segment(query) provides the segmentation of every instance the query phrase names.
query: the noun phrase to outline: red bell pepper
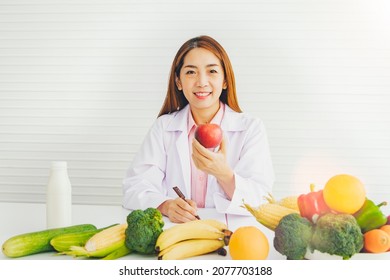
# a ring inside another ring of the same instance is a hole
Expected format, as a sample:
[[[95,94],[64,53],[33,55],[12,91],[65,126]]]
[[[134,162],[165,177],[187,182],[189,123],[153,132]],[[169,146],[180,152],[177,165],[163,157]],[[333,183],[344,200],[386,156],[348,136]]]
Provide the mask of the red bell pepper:
[[[316,224],[318,217],[322,215],[331,211],[325,202],[323,195],[323,190],[314,191],[315,187],[313,183],[310,186],[310,192],[307,194],[303,194],[298,197],[298,205],[301,216],[306,218]]]

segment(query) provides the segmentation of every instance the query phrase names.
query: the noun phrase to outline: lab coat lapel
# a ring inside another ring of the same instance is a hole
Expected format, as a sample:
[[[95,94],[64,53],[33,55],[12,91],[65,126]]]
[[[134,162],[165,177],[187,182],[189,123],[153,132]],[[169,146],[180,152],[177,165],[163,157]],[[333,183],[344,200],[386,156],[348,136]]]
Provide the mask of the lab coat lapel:
[[[176,152],[179,158],[180,164],[181,169],[183,178],[184,186],[177,186],[182,189],[182,191],[186,197],[191,198],[190,167],[189,146],[188,142],[187,125],[187,119],[189,107],[188,105],[175,114],[176,115],[172,121],[166,129],[170,131],[175,131],[176,135]],[[180,174],[179,171],[178,169],[178,174]]]
[[[242,114],[234,111],[228,106],[226,106],[225,109],[224,117],[221,124],[221,129],[228,135],[225,135],[229,138],[230,133],[233,132],[237,131],[241,131],[245,129],[245,125],[243,121]]]

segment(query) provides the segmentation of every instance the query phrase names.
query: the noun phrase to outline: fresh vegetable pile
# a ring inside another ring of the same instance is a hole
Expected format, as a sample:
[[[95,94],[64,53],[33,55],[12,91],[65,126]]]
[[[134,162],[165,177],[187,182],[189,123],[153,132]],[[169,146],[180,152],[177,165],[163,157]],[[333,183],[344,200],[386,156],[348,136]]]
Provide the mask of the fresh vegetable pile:
[[[214,252],[225,257],[227,253],[225,247],[229,242],[232,232],[228,229],[226,224],[214,219],[197,220],[173,226],[163,231],[164,223],[161,212],[153,207],[145,210],[135,210],[128,214],[126,223],[112,225],[98,230],[93,224],[85,224],[68,227],[51,229],[14,236],[5,241],[2,247],[3,254],[9,257],[14,258],[45,252],[54,252],[58,254],[76,257],[101,259],[106,260],[114,260],[132,253],[155,256],[157,259],[168,260],[184,259]]]
[[[269,201],[256,208],[244,203],[243,206],[255,217],[257,221],[275,232],[273,243],[276,250],[288,259],[295,260],[304,259],[307,252],[316,250],[320,252],[339,256],[347,260],[357,253],[382,253],[390,251],[390,219],[382,211],[381,207],[388,203],[382,202],[378,204],[367,198],[364,186],[356,177],[345,174],[333,176],[326,184],[322,190],[314,191],[314,185],[310,185],[310,193],[288,197],[277,202],[271,195],[265,198]]]
[[[10,238],[3,243],[2,250],[4,255],[14,258],[45,252],[50,252],[77,257],[111,260],[135,253],[154,256],[158,259],[165,260],[183,259],[206,254],[215,253],[224,256],[228,253],[224,246],[229,246],[230,256],[234,259],[266,259],[269,251],[268,238],[256,227],[243,226],[234,232],[230,231],[226,224],[212,219],[198,220],[176,225],[164,230],[164,222],[161,212],[154,208],[143,210],[135,210],[129,213],[125,223],[112,225],[99,229],[91,224],[74,225],[69,227],[52,229],[18,235]],[[363,184],[355,177],[343,174],[332,177],[321,190],[317,190],[311,185],[310,192],[277,200],[272,195],[266,196],[267,202],[257,207],[252,207],[244,202],[243,206],[254,216],[259,223],[274,231],[273,247],[288,259],[295,260],[304,259],[308,252],[318,251],[348,259],[357,253],[382,253],[390,251],[390,218],[381,211],[387,202],[376,203],[368,198]]]
[[[162,215],[156,208],[149,208],[145,210],[135,210],[128,214],[126,223],[120,224],[115,224],[104,228],[98,229],[94,225],[90,224],[77,225],[68,227],[51,229],[14,236],[5,241],[2,246],[3,255],[14,258],[45,252],[56,252],[59,254],[70,255],[76,257],[96,258],[100,259],[111,260],[119,258],[132,253],[151,254],[155,254],[155,246],[157,239],[163,230],[164,223]]]

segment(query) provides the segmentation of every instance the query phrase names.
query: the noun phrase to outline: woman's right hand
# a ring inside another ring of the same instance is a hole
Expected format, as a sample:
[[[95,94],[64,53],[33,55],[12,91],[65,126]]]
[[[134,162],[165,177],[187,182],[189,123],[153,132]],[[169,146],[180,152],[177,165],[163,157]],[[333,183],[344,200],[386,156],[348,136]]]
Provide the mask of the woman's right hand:
[[[196,219],[197,211],[196,203],[193,201],[188,199],[185,201],[179,197],[175,199],[167,200],[160,205],[157,209],[164,215],[168,217],[171,222],[178,223],[182,223],[194,220]]]

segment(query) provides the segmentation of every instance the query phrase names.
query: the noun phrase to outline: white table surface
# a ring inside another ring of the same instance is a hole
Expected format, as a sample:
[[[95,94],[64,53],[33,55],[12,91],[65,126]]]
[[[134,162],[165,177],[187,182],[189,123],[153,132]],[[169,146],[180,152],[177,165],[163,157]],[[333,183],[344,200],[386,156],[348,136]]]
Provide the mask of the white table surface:
[[[0,221],[1,225],[0,232],[0,243],[2,244],[9,238],[15,235],[29,232],[40,231],[46,229],[46,208],[45,204],[21,203],[0,203]],[[124,223],[128,214],[130,211],[119,206],[89,205],[73,205],[72,210],[72,224],[85,224],[83,223],[94,224],[97,228],[102,227],[117,223]],[[270,245],[269,260],[286,259],[273,248],[273,232],[260,224],[251,216],[245,216],[227,215],[215,212],[215,209],[199,209],[198,213],[201,218],[213,218],[224,222],[228,224],[228,228],[233,231],[242,226],[252,225],[258,227],[268,238]],[[53,252],[47,252],[19,258],[9,258],[1,253],[0,260],[74,260],[73,256],[58,255]],[[192,258],[195,259],[205,259],[222,260],[231,259],[229,255],[225,256],[220,256],[214,253]],[[145,256],[137,254],[130,254],[120,259],[146,259],[155,260],[156,256]],[[165,222],[165,227],[167,228],[173,225],[168,219],[164,218]]]

